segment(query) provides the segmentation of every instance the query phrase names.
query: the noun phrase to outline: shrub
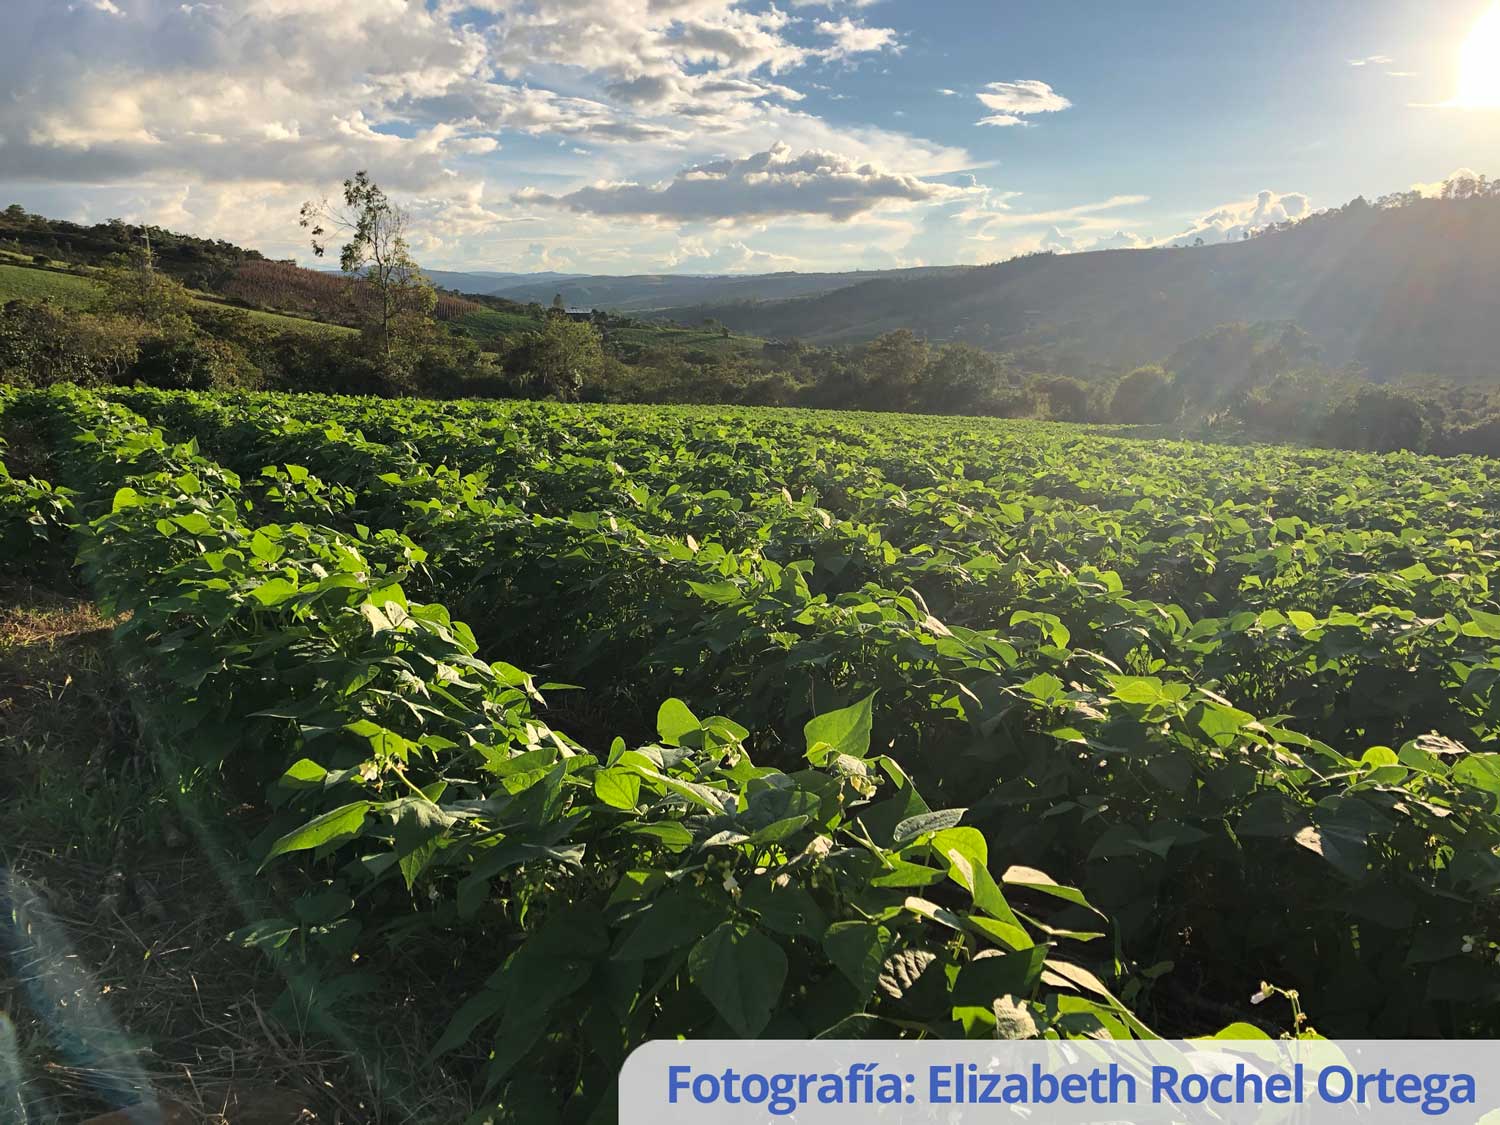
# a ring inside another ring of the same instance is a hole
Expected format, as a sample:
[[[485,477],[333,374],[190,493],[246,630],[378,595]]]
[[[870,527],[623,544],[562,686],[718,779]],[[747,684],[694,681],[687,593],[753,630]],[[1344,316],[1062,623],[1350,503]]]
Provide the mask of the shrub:
[[[66,382],[90,385],[117,382],[137,360],[141,330],[137,322],[120,316],[79,314],[49,302],[16,300],[0,307],[0,382],[36,387]]]
[[[185,335],[160,335],[148,337],[141,345],[138,359],[129,372],[134,378],[148,385],[168,389],[195,390],[221,389],[256,383],[254,369],[240,348],[231,343],[199,333]]]
[[[1175,420],[1181,408],[1181,398],[1177,395],[1172,376],[1158,365],[1139,367],[1127,374],[1116,384],[1110,401],[1109,414],[1114,421],[1135,424],[1165,423]]]
[[[1425,448],[1431,428],[1422,404],[1406,393],[1378,384],[1366,384],[1335,406],[1324,427],[1325,440],[1349,448],[1382,451],[1401,449],[1421,450]]]

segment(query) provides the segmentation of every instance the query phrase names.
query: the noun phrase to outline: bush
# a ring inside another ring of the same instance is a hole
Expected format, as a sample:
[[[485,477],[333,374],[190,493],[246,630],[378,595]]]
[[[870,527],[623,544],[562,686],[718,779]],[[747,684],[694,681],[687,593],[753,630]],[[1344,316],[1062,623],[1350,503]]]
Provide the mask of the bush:
[[[1479,455],[1491,457],[1500,457],[1500,415],[1491,415],[1470,425],[1450,428],[1444,431],[1434,443],[1437,452],[1450,455]]]
[[[1041,376],[1033,380],[1031,386],[1039,405],[1044,408],[1047,417],[1064,421],[1082,421],[1089,415],[1089,386],[1076,378],[1060,375]]]
[[[1341,447],[1379,451],[1390,451],[1398,449],[1422,450],[1426,448],[1431,427],[1422,404],[1409,395],[1380,384],[1366,384],[1335,406],[1324,427],[1324,439]]]
[[[1114,421],[1131,424],[1159,424],[1174,421],[1181,410],[1181,399],[1176,393],[1173,377],[1159,365],[1140,366],[1127,374],[1116,384],[1110,401],[1109,414]]]
[[[252,385],[257,382],[256,373],[241,349],[229,342],[198,333],[185,335],[160,335],[148,337],[141,345],[138,360],[129,372],[131,376],[148,385],[166,389],[207,390]]]
[[[518,390],[527,397],[552,397],[565,401],[578,399],[586,386],[598,380],[604,366],[604,356],[598,331],[590,324],[572,321],[560,316],[549,317],[541,331],[522,333],[507,350],[504,359],[505,370],[515,378]]]
[[[36,387],[68,382],[92,386],[119,381],[137,360],[141,330],[137,322],[119,316],[79,314],[49,302],[17,300],[0,307],[0,382]]]

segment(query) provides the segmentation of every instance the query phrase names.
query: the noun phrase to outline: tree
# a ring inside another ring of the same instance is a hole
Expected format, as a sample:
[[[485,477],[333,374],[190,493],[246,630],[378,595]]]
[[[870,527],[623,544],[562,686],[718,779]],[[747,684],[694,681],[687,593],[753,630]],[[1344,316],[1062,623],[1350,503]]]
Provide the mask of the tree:
[[[95,303],[95,311],[135,318],[157,332],[181,336],[192,333],[191,312],[194,300],[186,287],[173,278],[152,268],[149,256],[142,256],[132,265],[112,265],[102,270],[98,276],[103,283],[101,292]]]
[[[355,281],[362,296],[364,330],[389,365],[403,347],[431,335],[437,294],[412,257],[405,235],[409,218],[363,170],[343,182],[343,208],[330,207],[327,201],[303,203],[299,224],[310,233],[312,249],[319,258],[326,253],[325,237],[338,230],[349,236],[340,253],[340,268]]]
[[[1045,401],[1047,416],[1055,420],[1070,421],[1083,421],[1088,414],[1089,387],[1078,379],[1069,376],[1053,374],[1038,377],[1032,380],[1031,387],[1038,398]]]
[[[862,364],[864,381],[876,399],[869,405],[876,409],[902,409],[910,405],[914,392],[923,380],[930,356],[927,341],[907,329],[899,329],[879,336],[864,347],[858,357]]]
[[[1158,365],[1138,367],[1123,377],[1115,387],[1110,404],[1110,416],[1115,421],[1132,424],[1164,423],[1172,421],[1180,410],[1181,400],[1175,391],[1173,377]]]
[[[930,357],[915,407],[923,411],[950,413],[989,413],[997,398],[1018,385],[1019,379],[1002,358],[963,343],[950,343],[942,346]]]
[[[1334,444],[1351,448],[1381,451],[1404,449],[1425,450],[1431,427],[1422,404],[1406,393],[1380,384],[1365,384],[1334,408],[1325,425],[1325,437]]]
[[[505,356],[505,368],[515,377],[528,394],[554,397],[566,401],[577,399],[587,384],[596,381],[604,365],[604,355],[597,330],[590,323],[573,321],[561,316],[549,318],[541,332],[526,332]]]

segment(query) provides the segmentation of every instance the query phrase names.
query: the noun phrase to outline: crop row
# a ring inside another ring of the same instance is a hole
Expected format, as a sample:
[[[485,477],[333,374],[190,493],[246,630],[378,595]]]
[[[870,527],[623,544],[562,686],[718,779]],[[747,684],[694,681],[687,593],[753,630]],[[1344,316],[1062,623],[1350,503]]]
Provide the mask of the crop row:
[[[1176,962],[1151,1010],[1165,1016],[1192,989],[1232,1002],[1263,976],[1301,985],[1325,1026],[1359,1035],[1483,1030],[1497,990],[1495,923],[1496,739],[1500,625],[1489,588],[1497,530],[1485,507],[1496,490],[1487,464],[1133,445],[1034,426],[993,436],[897,421],[855,425],[847,441],[796,414],[594,413],[318,400],[233,402],[158,396],[143,404],[248,468],[281,460],[264,478],[280,496],[285,475],[313,470],[342,489],[324,513],[335,524],[379,527],[421,552],[412,580],[462,608],[487,648],[522,653],[615,702],[670,691],[752,720],[758,752],[784,764],[807,717],[877,690],[876,739],[946,803],[963,804],[995,854],[1046,863],[1110,913],[1138,967]],[[734,489],[703,487],[726,474]]]
[[[931,811],[893,755],[871,752],[872,700],[824,710],[805,723],[800,758],[778,769],[753,764],[750,732],[726,717],[701,718],[675,698],[656,710],[656,738],[634,749],[583,745],[539,718],[543,689],[513,665],[484,658],[473,634],[442,607],[406,593],[426,553],[404,531],[267,520],[239,474],[155,429],[128,408],[79,392],[51,391],[25,404],[54,434],[55,460],[76,496],[79,560],[107,610],[123,615],[121,645],[161,689],[160,733],[241,797],[272,791],[257,858],[292,870],[302,895],[249,932],[267,948],[317,947],[322,965],[395,965],[415,950],[448,959],[468,991],[444,999],[456,1015],[437,1051],[476,1061],[492,1096],[517,1120],[606,1113],[618,1064],[638,1041],[671,1036],[926,1033],[1146,1034],[1146,1028],[1062,944],[1086,948],[1103,921],[1080,893],[1014,862],[992,877],[987,840],[956,811]],[[284,474],[299,497],[340,495],[305,472]],[[357,986],[347,966],[327,983],[331,995]]]

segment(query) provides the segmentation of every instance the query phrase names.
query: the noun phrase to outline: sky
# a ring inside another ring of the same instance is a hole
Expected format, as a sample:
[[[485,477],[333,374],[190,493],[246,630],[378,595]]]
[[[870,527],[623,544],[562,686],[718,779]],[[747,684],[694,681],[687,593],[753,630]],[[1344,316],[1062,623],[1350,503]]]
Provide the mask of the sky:
[[[1347,201],[1436,183],[1462,168],[1500,176],[1500,0],[1016,0],[125,0],[8,0],[0,46],[0,201],[63,219],[147,222],[311,262],[297,209],[363,168],[410,212],[413,251],[428,268],[510,271],[728,273],[865,269],[996,261],[1036,250],[1074,251],[1226,238]]]

